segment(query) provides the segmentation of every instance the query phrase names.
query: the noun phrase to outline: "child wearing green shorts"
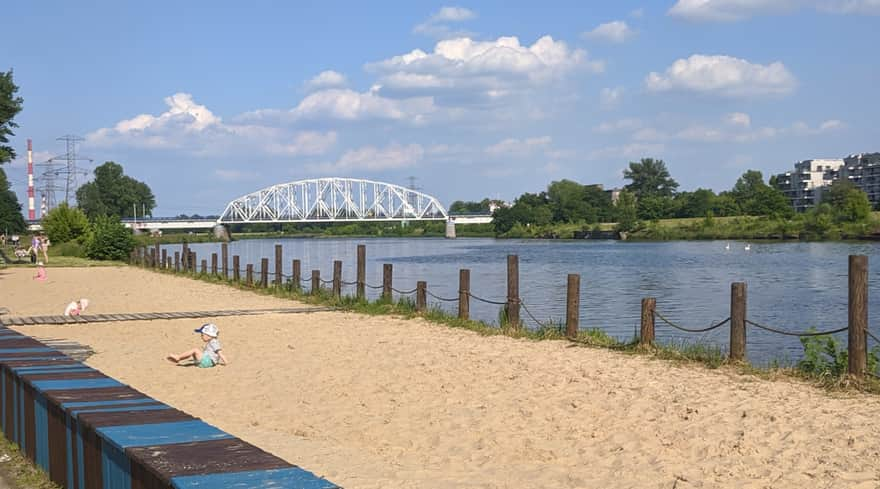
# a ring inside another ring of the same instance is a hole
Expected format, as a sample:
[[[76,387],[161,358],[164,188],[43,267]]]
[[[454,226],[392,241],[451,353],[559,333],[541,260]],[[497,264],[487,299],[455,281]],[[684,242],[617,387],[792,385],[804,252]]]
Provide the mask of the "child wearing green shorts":
[[[218,365],[228,365],[228,361],[222,352],[222,347],[218,339],[219,333],[218,327],[212,323],[206,323],[194,331],[201,334],[201,338],[205,345],[201,350],[197,348],[192,349],[177,355],[169,355],[165,358],[176,365],[181,361],[187,359],[193,359],[193,365],[203,368],[208,368]]]

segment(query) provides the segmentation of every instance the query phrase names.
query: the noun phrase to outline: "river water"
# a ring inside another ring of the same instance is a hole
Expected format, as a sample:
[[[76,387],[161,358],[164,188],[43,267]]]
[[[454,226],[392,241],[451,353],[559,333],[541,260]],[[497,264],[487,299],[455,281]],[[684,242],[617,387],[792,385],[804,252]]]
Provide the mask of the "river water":
[[[343,260],[343,281],[355,281],[356,245],[367,245],[367,284],[382,285],[382,263],[394,264],[394,288],[404,291],[414,289],[417,280],[427,281],[429,291],[440,297],[457,297],[459,268],[471,269],[471,293],[484,298],[503,302],[506,295],[506,255],[519,255],[520,291],[523,302],[539,320],[565,321],[566,274],[581,274],[581,328],[599,328],[618,339],[631,339],[638,330],[642,297],[657,297],[657,310],[667,318],[687,328],[704,328],[729,316],[730,284],[739,280],[748,283],[748,319],[762,324],[795,331],[836,329],[847,325],[847,286],[848,254],[869,255],[869,297],[874,300],[880,281],[880,243],[752,243],[747,251],[744,242],[694,241],[641,243],[637,242],[603,241],[389,238],[289,239],[238,240],[229,244],[230,268],[233,255],[239,255],[241,269],[251,262],[258,273],[262,257],[270,258],[270,270],[274,269],[274,244],[283,244],[283,273],[291,275],[292,259],[300,259],[305,288],[312,269],[319,269],[324,280],[332,278],[332,260]],[[798,359],[803,349],[797,339],[748,327],[747,353],[751,361],[761,365],[772,359],[793,361]],[[707,333],[692,334],[675,331],[657,319],[657,339],[663,342],[684,340],[714,344],[726,349],[729,329],[725,326]],[[471,318],[497,323],[499,307],[471,300]],[[190,245],[200,261],[221,249],[216,242]],[[880,337],[880,307],[869,307],[871,330]],[[430,297],[429,302],[455,313],[456,303],[442,303]],[[522,318],[530,328],[536,323],[522,311]],[[367,289],[369,298],[378,297],[380,290]],[[167,245],[170,252],[179,250],[181,245]],[[354,294],[353,287],[344,287],[344,293]]]

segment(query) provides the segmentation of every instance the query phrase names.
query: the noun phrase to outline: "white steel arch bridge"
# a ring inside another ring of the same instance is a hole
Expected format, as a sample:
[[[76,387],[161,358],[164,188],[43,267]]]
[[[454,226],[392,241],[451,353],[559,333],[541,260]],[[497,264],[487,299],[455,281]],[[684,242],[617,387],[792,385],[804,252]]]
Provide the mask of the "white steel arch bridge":
[[[449,214],[436,198],[412,189],[388,183],[362,179],[330,177],[295,181],[271,186],[234,199],[228,204],[216,224],[308,222],[398,221],[413,220],[449,220]]]

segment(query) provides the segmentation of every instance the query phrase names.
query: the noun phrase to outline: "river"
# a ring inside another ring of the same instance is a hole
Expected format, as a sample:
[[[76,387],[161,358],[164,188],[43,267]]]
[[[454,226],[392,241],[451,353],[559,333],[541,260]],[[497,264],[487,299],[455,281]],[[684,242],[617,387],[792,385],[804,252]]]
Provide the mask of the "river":
[[[880,284],[880,243],[779,242],[746,244],[738,241],[635,242],[603,241],[394,238],[365,238],[242,240],[229,244],[230,267],[233,255],[240,255],[242,271],[251,262],[258,273],[262,257],[270,258],[270,271],[274,266],[274,244],[283,244],[284,273],[290,275],[293,259],[301,259],[304,287],[312,269],[320,269],[323,280],[332,278],[332,260],[343,260],[343,281],[355,281],[356,244],[367,244],[367,284],[381,285],[383,262],[394,265],[394,288],[401,290],[415,289],[416,280],[426,280],[430,292],[441,297],[457,297],[459,268],[470,268],[472,294],[501,302],[506,295],[506,255],[517,254],[520,262],[520,291],[523,302],[538,319],[564,322],[566,297],[566,274],[581,274],[580,328],[600,328],[616,338],[628,340],[638,331],[641,298],[657,297],[657,310],[669,319],[687,328],[704,328],[729,316],[730,284],[739,280],[748,283],[748,318],[756,322],[795,331],[835,329],[847,325],[847,271],[849,254],[869,255],[869,297],[874,298]],[[763,364],[772,359],[793,361],[799,358],[803,349],[797,339],[748,327],[747,354],[752,363]],[[657,320],[657,339],[662,342],[685,340],[715,344],[727,349],[727,326],[706,333],[690,334],[674,330]],[[471,317],[496,324],[500,307],[471,300]],[[200,261],[221,248],[217,243],[191,244]],[[880,309],[869,307],[871,331],[880,333]],[[456,303],[441,303],[429,296],[429,302],[455,313]],[[536,323],[523,312],[523,319],[530,328]],[[367,289],[369,298],[378,297],[379,290]],[[181,245],[165,245],[172,255]],[[353,287],[344,287],[344,293],[354,294]]]

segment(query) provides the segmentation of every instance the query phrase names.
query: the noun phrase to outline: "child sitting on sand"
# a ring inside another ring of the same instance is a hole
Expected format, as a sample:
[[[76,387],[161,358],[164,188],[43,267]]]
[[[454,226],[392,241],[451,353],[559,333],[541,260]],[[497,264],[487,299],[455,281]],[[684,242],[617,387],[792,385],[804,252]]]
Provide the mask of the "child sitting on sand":
[[[195,348],[182,353],[178,355],[169,355],[165,358],[175,364],[186,359],[192,359],[195,365],[201,368],[209,368],[218,364],[223,365],[228,365],[228,361],[223,354],[221,345],[218,339],[219,331],[216,325],[212,323],[206,323],[194,331],[201,334],[201,339],[206,343],[202,350]]]
[[[80,298],[82,299],[69,303],[64,312],[64,316],[78,316],[88,307],[89,303],[88,299],[84,298]]]

